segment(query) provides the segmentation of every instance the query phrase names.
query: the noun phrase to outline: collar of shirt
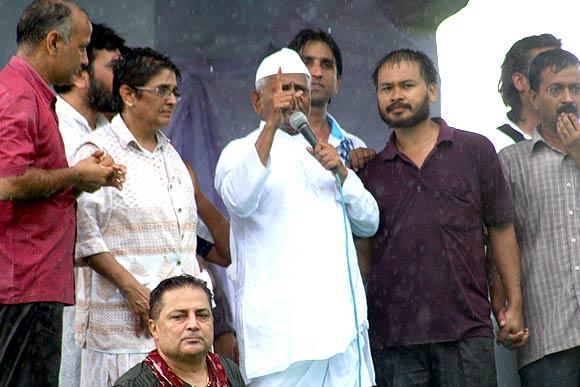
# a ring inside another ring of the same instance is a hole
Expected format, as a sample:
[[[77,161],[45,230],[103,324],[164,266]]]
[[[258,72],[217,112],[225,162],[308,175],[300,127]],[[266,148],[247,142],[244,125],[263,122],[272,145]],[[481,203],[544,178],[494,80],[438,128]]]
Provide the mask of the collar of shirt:
[[[49,86],[35,69],[28,63],[23,59],[13,55],[8,64],[8,66],[12,67],[19,73],[32,85],[33,89],[37,91],[46,101],[50,106],[55,102],[56,94],[53,89]]]
[[[326,119],[331,129],[329,138],[328,143],[336,147],[343,141],[346,139],[342,131],[342,129],[336,120],[331,115],[327,113]]]
[[[440,128],[437,141],[435,146],[437,147],[441,144],[445,142],[449,142],[453,143],[454,129],[448,126],[446,122],[442,118],[438,117],[433,117],[432,120],[433,121],[440,126]],[[394,130],[385,148],[379,155],[383,161],[391,160],[398,156],[401,157],[401,153],[398,148],[396,144],[396,134]]]
[[[87,133],[90,133],[92,130],[86,118],[64,99],[61,96],[57,95],[55,109],[60,120],[66,117],[76,122],[77,124],[85,129]]]
[[[512,121],[506,116],[506,122],[511,128],[515,130],[519,133],[522,134],[525,140],[529,140],[532,139],[532,136],[531,136],[526,133],[520,128]]]
[[[563,160],[567,155],[559,150],[555,148],[544,139],[540,132],[540,126],[534,130],[533,135],[531,138],[533,144],[529,151],[531,152],[530,156],[537,152],[541,149],[550,149],[555,152],[556,152],[561,156]]]
[[[112,127],[114,132],[118,138],[120,144],[126,149],[131,143],[137,149],[143,151],[147,151],[141,147],[128,127],[127,127],[120,114],[117,114],[110,123]],[[158,129],[156,133],[157,144],[156,148],[152,153],[158,150],[163,149],[164,146],[170,143],[170,140]]]

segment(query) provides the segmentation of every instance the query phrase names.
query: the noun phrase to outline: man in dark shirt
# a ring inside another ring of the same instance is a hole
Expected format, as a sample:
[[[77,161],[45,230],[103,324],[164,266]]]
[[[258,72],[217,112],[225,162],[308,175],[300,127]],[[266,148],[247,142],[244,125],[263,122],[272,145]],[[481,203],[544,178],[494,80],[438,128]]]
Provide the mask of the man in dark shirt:
[[[361,177],[367,188],[376,198],[380,209],[380,227],[374,238],[367,292],[368,297],[371,340],[379,385],[400,386],[492,386],[496,384],[492,333],[484,260],[483,225],[488,228],[496,265],[506,289],[508,303],[505,326],[500,332],[500,338],[521,339],[523,332],[519,255],[513,226],[514,210],[498,159],[491,143],[482,136],[449,127],[442,119],[430,119],[429,110],[437,95],[437,73],[431,60],[424,53],[400,49],[389,54],[380,61],[373,75],[380,115],[385,123],[395,129],[386,148],[362,170]]]

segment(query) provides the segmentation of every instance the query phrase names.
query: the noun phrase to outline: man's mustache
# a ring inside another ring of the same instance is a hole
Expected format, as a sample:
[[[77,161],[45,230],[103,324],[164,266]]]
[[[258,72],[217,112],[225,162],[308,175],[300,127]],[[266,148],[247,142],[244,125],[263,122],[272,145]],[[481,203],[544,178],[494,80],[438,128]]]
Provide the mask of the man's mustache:
[[[409,104],[398,102],[397,102],[390,105],[386,108],[387,113],[388,113],[395,109],[399,108],[403,108],[412,109],[412,106]]]
[[[567,103],[569,104],[563,104],[558,107],[556,112],[559,115],[563,113],[570,113],[578,115],[578,109],[576,105],[575,104],[571,104]]]

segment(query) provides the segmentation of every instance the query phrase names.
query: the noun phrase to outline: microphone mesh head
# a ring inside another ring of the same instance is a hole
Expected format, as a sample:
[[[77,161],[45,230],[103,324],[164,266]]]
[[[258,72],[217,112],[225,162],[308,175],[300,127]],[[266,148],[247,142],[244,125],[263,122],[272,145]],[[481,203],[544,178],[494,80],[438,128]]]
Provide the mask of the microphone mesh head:
[[[308,123],[307,118],[304,113],[300,111],[295,111],[297,112],[292,113],[289,119],[290,126],[296,130],[300,131],[303,125]]]

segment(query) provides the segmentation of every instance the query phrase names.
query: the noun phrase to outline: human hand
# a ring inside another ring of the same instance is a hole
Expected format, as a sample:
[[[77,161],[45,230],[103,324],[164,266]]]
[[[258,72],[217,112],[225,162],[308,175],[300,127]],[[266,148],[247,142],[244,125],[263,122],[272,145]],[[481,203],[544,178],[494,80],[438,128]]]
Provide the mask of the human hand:
[[[336,171],[339,175],[342,183],[347,177],[348,172],[339,155],[335,147],[329,144],[319,142],[314,149],[308,146],[307,149],[319,162],[326,170]]]
[[[122,291],[127,300],[127,303],[130,309],[134,314],[136,318],[135,334],[139,337],[143,334],[145,337],[149,337],[149,333],[148,329],[150,290],[138,282],[137,281]]]
[[[92,155],[76,164],[73,168],[77,173],[78,177],[78,181],[75,186],[79,191],[92,192],[96,191],[102,186],[113,186],[120,190],[122,189],[125,178],[125,174],[126,170],[125,166],[115,164],[113,159],[102,150],[97,150]]]
[[[504,345],[507,349],[512,350],[522,346],[526,344],[529,337],[529,329],[524,327],[521,307],[518,312],[517,308],[506,309],[505,307],[495,311],[493,311],[500,329],[497,335],[497,340]]]
[[[368,162],[372,160],[377,156],[376,152],[372,149],[368,148],[357,148],[349,152],[349,161],[348,166],[355,171],[363,168]]]
[[[556,126],[557,132],[561,142],[567,153],[572,158],[580,165],[580,126],[577,115],[571,113],[562,113],[559,117]]]
[[[264,117],[267,123],[276,128],[281,128],[293,112],[298,111],[304,112],[306,110],[303,105],[300,99],[304,93],[302,90],[295,91],[293,83],[288,90],[283,90],[283,80],[281,67],[275,77],[275,90],[272,96],[273,109],[272,112]]]

